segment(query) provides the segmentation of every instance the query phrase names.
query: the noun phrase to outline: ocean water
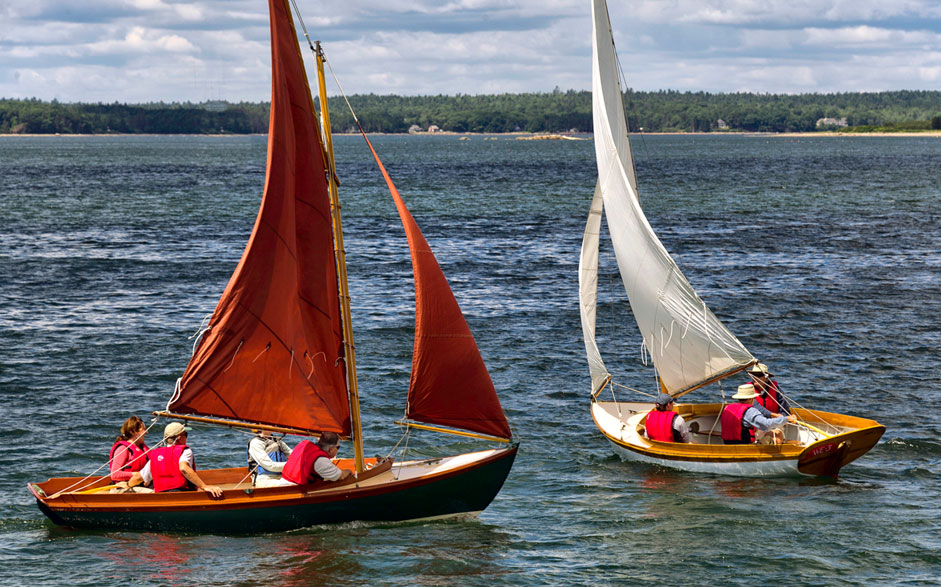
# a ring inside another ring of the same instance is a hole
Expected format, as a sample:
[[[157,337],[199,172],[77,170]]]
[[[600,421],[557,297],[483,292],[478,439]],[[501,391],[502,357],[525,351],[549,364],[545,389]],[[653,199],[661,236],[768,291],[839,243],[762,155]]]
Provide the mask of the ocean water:
[[[588,411],[589,382],[578,315],[577,256],[595,178],[592,141],[517,141],[506,137],[376,136],[374,142],[448,276],[484,356],[521,447],[515,467],[494,503],[476,521],[322,526],[275,535],[231,536],[80,532],[54,527],[38,510],[25,483],[94,471],[104,460],[122,420],[163,408],[190,355],[191,337],[218,299],[251,231],[264,180],[266,137],[0,137],[0,584],[98,585],[531,584],[937,584],[941,579],[941,385],[941,138],[794,138],[759,136],[650,136],[634,140],[641,194],[650,222],[699,293],[753,354],[769,365],[785,391],[803,405],[876,419],[888,427],[882,442],[833,481],[804,478],[761,480],[695,475],[622,462],[594,427]],[[413,317],[410,261],[395,208],[361,138],[341,136],[336,140],[368,456],[387,453],[401,436],[393,421],[402,414],[409,375]],[[598,342],[615,379],[634,388],[653,385],[608,242],[602,242]],[[198,425],[191,435],[203,467],[242,465],[247,438],[238,432]],[[473,447],[463,440],[423,433],[410,440],[415,455],[447,454]],[[705,389],[689,399],[713,401]]]

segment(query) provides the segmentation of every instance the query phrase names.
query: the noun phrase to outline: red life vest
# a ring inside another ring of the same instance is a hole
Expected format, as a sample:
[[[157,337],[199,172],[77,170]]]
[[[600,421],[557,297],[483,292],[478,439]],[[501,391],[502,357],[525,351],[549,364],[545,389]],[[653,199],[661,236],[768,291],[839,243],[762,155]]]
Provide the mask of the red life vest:
[[[316,473],[314,467],[316,460],[321,457],[330,458],[328,454],[321,449],[318,445],[307,440],[303,440],[292,451],[281,473],[283,479],[299,485],[311,483],[320,479]]]
[[[720,416],[721,432],[723,441],[727,444],[749,444],[754,442],[754,430],[745,425],[743,418],[744,414],[751,405],[744,403],[733,403],[725,406]]]
[[[114,462],[116,451],[121,446],[125,447],[127,454],[124,465],[118,470],[124,470],[132,472],[136,472],[142,470],[148,461],[147,451],[149,450],[147,446],[139,447],[134,443],[123,440],[119,440],[114,443],[109,454],[109,462]]]
[[[193,489],[192,485],[183,475],[179,466],[180,456],[188,447],[184,445],[174,445],[169,447],[163,447],[155,449],[150,452],[151,462],[151,472],[153,480],[154,492],[160,492],[184,488]]]
[[[776,381],[771,381],[768,389],[763,392],[759,390],[757,386],[754,386],[759,393],[759,396],[755,398],[757,404],[761,405],[773,413],[781,413],[781,407],[778,398],[778,387]]]
[[[678,414],[673,411],[660,411],[655,409],[649,412],[646,419],[646,429],[648,438],[659,441],[666,442],[676,442],[673,429],[673,421]]]

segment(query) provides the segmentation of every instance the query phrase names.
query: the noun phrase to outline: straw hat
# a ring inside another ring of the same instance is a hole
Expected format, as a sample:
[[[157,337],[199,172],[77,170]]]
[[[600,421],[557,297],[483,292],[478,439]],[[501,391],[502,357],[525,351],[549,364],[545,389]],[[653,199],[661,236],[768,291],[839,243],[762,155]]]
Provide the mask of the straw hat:
[[[178,436],[189,429],[183,424],[179,422],[171,422],[167,424],[164,430],[164,440],[168,440],[174,438]]]
[[[754,385],[750,383],[747,383],[742,385],[738,386],[737,391],[731,398],[737,400],[756,398],[759,394],[755,390]]]
[[[765,376],[769,377],[773,377],[773,373],[770,373],[766,365],[762,363],[758,363],[750,367],[746,372],[750,375],[760,377]]]

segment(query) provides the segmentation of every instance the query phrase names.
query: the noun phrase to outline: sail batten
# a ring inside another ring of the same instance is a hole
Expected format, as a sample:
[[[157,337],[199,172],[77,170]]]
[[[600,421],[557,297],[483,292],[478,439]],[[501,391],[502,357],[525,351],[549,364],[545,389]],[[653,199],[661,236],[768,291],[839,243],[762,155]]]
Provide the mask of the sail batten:
[[[714,315],[697,294],[655,234],[640,206],[617,67],[617,62],[605,0],[593,0],[593,118],[598,176],[598,186],[620,274],[635,319],[664,388],[671,393],[682,393],[742,369],[754,362],[754,358],[741,343]],[[588,349],[594,391],[597,378],[592,351]],[[594,322],[590,334],[583,319],[587,349],[589,337],[594,341]],[[597,291],[582,289],[582,304]]]
[[[176,413],[229,419],[311,431],[331,431],[349,437],[351,428],[333,229],[323,144],[287,0],[268,0],[271,23],[272,90],[265,185],[260,209],[248,244],[181,379],[180,392],[167,407]]]

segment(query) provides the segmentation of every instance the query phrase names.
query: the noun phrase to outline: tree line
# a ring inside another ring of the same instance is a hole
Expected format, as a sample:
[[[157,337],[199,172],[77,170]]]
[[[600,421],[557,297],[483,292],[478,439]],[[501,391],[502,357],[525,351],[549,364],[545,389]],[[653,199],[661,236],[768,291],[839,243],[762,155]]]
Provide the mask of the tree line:
[[[941,91],[900,91],[869,93],[804,94],[707,93],[665,90],[654,92],[625,91],[625,106],[630,130],[652,132],[810,132],[822,129],[820,120],[838,121],[837,126],[847,125],[848,131],[941,129]],[[436,96],[353,95],[348,98],[366,132],[404,133],[415,127],[425,130],[433,125],[443,131],[489,133],[524,132],[592,132],[591,93],[587,91],[556,91],[544,93]],[[0,99],[0,134],[102,134],[107,133],[148,134],[239,134],[267,132],[270,103],[228,102],[124,104],[62,103],[55,101]],[[353,118],[341,97],[329,98],[332,131],[349,132],[357,130]]]

